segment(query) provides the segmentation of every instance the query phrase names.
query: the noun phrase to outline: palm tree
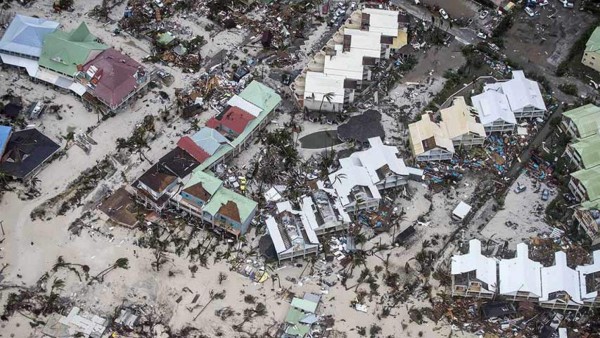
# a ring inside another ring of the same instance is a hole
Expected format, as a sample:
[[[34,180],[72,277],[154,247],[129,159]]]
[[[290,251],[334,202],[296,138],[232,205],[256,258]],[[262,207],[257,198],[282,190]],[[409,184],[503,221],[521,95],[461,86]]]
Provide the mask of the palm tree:
[[[334,93],[332,92],[327,92],[329,93],[325,93],[322,98],[319,109],[319,113],[321,113],[322,109],[322,106],[325,100],[327,100],[328,103],[331,104],[331,100],[333,99]]]
[[[127,269],[129,268],[128,262],[128,258],[119,258],[109,267],[103,270],[91,279],[88,283],[88,285],[90,285],[96,280],[100,282],[103,282],[105,276],[110,272],[118,268]]]

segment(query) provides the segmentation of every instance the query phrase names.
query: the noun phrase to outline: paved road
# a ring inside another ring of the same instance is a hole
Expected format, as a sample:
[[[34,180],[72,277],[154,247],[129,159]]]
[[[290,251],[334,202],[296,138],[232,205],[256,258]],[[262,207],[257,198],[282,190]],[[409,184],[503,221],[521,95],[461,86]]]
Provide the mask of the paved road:
[[[403,8],[411,15],[427,22],[432,22],[432,13],[428,11],[425,7],[414,5],[414,0],[392,0],[392,3]],[[460,28],[454,27],[450,28],[448,21],[443,20],[444,23],[442,29],[455,36],[456,40],[464,45],[468,45],[473,43],[477,41],[476,33],[472,29],[466,28]],[[436,20],[442,20],[439,16],[436,16]]]
[[[509,171],[508,176],[511,180],[516,179],[519,175],[521,171],[530,159],[531,155],[531,151],[540,146],[544,140],[548,137],[553,130],[551,128],[550,123],[553,119],[557,117],[561,117],[563,110],[561,105],[546,121],[545,124],[530,144],[523,151],[519,157],[521,161],[517,161],[514,163]]]

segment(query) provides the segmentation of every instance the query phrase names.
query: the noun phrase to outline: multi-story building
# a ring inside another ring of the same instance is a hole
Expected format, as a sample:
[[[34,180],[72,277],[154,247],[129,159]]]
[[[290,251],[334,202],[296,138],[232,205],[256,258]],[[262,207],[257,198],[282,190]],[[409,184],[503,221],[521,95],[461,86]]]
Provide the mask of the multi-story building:
[[[593,31],[593,33],[587,41],[581,63],[595,70],[596,71],[600,71],[600,26]]]
[[[574,139],[583,139],[598,134],[600,127],[600,108],[592,104],[588,104],[583,106],[563,112],[563,120],[560,126],[562,130]]]
[[[437,123],[432,120],[432,113],[426,113],[421,116],[420,120],[409,125],[410,141],[411,148],[414,156],[417,161],[439,161],[450,160],[454,155],[455,151],[453,142],[449,137],[444,123]]]
[[[444,124],[448,137],[452,142],[455,148],[469,148],[473,146],[481,146],[485,143],[486,134],[484,126],[481,124],[473,107],[467,105],[464,97],[455,97],[451,106],[440,110],[441,120]]]
[[[596,134],[597,135],[590,136],[583,139],[579,139],[567,145],[566,152],[572,163],[579,169],[590,169],[600,164],[600,135]]]
[[[581,298],[579,279],[579,275],[577,271],[567,266],[567,257],[564,252],[560,251],[555,253],[555,263],[552,267],[541,267],[542,294],[539,300],[539,306],[546,308],[568,310],[578,310],[583,304]]]
[[[538,262],[532,261],[528,255],[528,246],[524,242],[517,245],[516,257],[511,259],[503,259],[499,261],[499,294],[509,299],[517,301],[537,301],[542,295],[541,272],[542,265]]]
[[[598,250],[593,252],[592,256],[592,260],[590,264],[579,266],[576,269],[579,274],[579,280],[582,300],[584,306],[592,307],[596,307],[600,306],[600,250]]]
[[[484,85],[484,91],[495,91],[505,95],[508,101],[510,108],[516,119],[529,118],[543,118],[547,110],[544,100],[537,82],[526,78],[524,72],[519,70],[512,70],[512,79],[507,81],[488,84]]]
[[[469,250],[467,254],[453,256],[451,265],[452,285],[452,296],[459,296],[494,299],[497,288],[497,278],[496,259],[484,256],[481,252],[481,242],[475,239],[469,240]]]
[[[516,127],[516,119],[514,114],[511,110],[507,97],[503,94],[496,91],[490,90],[482,93],[471,98],[474,107],[478,113],[479,120],[483,125],[486,133],[488,134],[496,132],[501,133],[513,133]]]

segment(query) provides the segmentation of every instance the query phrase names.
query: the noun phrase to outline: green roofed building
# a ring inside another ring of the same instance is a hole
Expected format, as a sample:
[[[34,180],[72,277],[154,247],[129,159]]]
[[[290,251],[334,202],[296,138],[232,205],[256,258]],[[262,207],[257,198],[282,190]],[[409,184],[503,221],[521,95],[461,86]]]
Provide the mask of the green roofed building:
[[[600,164],[600,135],[597,134],[592,136],[582,139],[576,141],[572,143],[567,146],[567,153],[570,158],[576,164],[579,169],[589,169],[594,167]]]
[[[583,203],[587,201],[595,201],[600,200],[600,165],[595,167],[581,170],[571,173],[572,180],[569,183],[569,188],[574,195]]]
[[[83,65],[109,47],[98,42],[96,37],[89,30],[86,24],[83,22],[74,30],[68,32],[57,30],[45,36],[41,55],[39,61],[40,68],[41,67],[73,78],[78,71],[78,67]]]
[[[574,139],[583,139],[597,134],[600,126],[600,108],[592,104],[588,104],[583,106],[573,109],[563,113],[563,120],[560,127]]]
[[[600,27],[597,27],[593,32],[586,44],[586,48],[583,55],[582,62],[585,65],[595,70],[596,71],[600,71]]]
[[[221,228],[237,236],[242,235],[247,231],[252,220],[257,210],[257,203],[254,201],[229,189],[219,188],[203,208],[203,215],[204,219],[210,221],[213,226]]]

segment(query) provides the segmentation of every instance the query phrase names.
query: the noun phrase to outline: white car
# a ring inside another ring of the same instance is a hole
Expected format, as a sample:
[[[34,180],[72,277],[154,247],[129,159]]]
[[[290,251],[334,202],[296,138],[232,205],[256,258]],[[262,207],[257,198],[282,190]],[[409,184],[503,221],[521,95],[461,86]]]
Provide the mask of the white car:
[[[443,19],[448,20],[449,18],[448,14],[446,12],[442,7],[439,11],[439,12]]]
[[[477,33],[477,37],[481,39],[485,40],[487,39],[487,35],[483,32],[482,31],[478,31]]]
[[[531,17],[533,17],[535,14],[533,10],[529,7],[525,7],[525,12]]]
[[[568,1],[569,0],[559,0],[563,5],[563,7],[568,8],[573,8],[574,6],[574,4],[573,3]]]
[[[548,0],[539,0],[538,3],[538,5],[542,7],[547,5],[549,4]]]
[[[483,20],[489,15],[489,11],[485,10],[482,10],[480,13],[479,17],[482,21]]]

